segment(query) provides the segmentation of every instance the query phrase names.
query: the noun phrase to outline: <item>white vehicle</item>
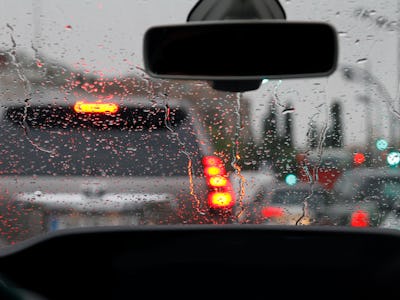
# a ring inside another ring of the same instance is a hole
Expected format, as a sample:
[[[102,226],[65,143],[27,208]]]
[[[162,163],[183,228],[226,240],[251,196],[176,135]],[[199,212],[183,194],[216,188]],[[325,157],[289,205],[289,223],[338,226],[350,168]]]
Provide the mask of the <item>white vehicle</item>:
[[[196,110],[187,103],[169,99],[167,104],[137,97],[123,98],[109,95],[102,97],[84,93],[61,94],[56,90],[37,90],[28,102],[17,101],[3,109],[0,130],[1,139],[0,152],[2,159],[0,166],[0,193],[3,197],[1,226],[6,230],[9,220],[20,218],[19,226],[7,231],[10,241],[25,239],[38,233],[73,227],[103,225],[118,225],[232,222],[235,197],[224,166],[219,158],[214,156],[208,139],[198,120]]]

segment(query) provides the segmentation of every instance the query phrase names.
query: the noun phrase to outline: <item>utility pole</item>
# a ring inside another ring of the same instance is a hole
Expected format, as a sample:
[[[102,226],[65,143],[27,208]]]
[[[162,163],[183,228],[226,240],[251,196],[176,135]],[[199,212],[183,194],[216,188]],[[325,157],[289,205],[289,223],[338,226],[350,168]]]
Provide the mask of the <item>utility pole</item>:
[[[366,119],[367,127],[366,138],[367,142],[366,145],[368,152],[369,157],[371,155],[372,145],[374,137],[374,128],[372,112],[372,105],[373,99],[371,99],[371,89],[373,89],[373,87],[371,81],[368,77],[369,76],[364,76],[364,82],[365,92],[366,98],[362,99],[365,105],[366,113]],[[371,74],[370,69],[371,69],[369,60],[368,62],[367,60],[365,67],[366,71],[366,74]]]
[[[399,96],[400,88],[400,31],[396,29],[397,33],[397,87],[395,96],[398,99],[394,99],[393,105],[399,112],[400,110],[400,94]],[[397,126],[397,122],[400,120],[396,120],[396,122],[392,122],[390,135],[391,138],[394,138],[393,143],[394,145],[398,146],[399,140],[397,136],[394,135],[399,131],[395,129],[399,126]],[[400,1],[397,1],[397,27],[400,23]]]
[[[367,90],[368,85],[371,93],[373,91],[378,93],[380,102],[375,106],[377,110],[376,113],[378,113],[381,119],[383,115],[387,116],[389,124],[389,139],[391,144],[394,144],[394,141],[396,133],[394,129],[394,123],[399,121],[394,115],[392,109],[396,109],[395,106],[397,107],[396,99],[393,99],[389,92],[386,88],[384,84],[377,79],[373,74],[369,72],[367,68],[361,68],[357,66],[354,65],[350,66],[346,66],[342,67],[343,76],[347,80],[360,83],[366,86],[365,92],[369,91]],[[384,107],[387,107],[388,112],[385,115],[383,111]],[[365,95],[364,97],[369,98],[369,95]],[[371,102],[376,102],[373,98]],[[374,137],[376,132],[374,131]],[[377,125],[375,124],[373,127]]]
[[[372,100],[369,95],[359,95],[356,99],[363,103],[366,111],[365,119],[366,133],[366,150],[368,157],[372,157],[373,145],[372,146],[373,136],[373,125],[371,105]]]
[[[33,27],[33,36],[32,45],[33,49],[35,52],[35,58],[38,53],[36,52],[38,51],[40,47],[41,33],[41,23],[40,19],[41,17],[42,5],[41,0],[33,0],[32,3],[32,7]]]

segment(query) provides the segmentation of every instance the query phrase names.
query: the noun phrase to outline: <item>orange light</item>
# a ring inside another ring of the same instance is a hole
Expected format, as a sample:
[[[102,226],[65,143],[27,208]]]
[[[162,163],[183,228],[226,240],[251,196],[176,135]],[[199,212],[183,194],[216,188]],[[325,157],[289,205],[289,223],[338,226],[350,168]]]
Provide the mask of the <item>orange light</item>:
[[[82,101],[77,101],[74,106],[74,111],[78,113],[109,113],[113,114],[117,112],[119,108],[119,106],[115,103],[90,103]]]
[[[279,207],[276,207],[271,206],[267,207],[264,207],[261,212],[264,217],[267,218],[276,218],[281,217],[284,215],[284,211],[283,208]]]
[[[351,226],[354,227],[368,227],[369,225],[369,217],[368,212],[362,210],[358,210],[354,212],[351,217]]]
[[[208,196],[208,203],[210,207],[211,208],[215,208],[219,209],[224,208],[230,208],[234,205],[234,201],[232,195],[228,192],[210,192]]]
[[[209,166],[204,169],[204,173],[206,177],[211,177],[221,175],[225,175],[225,169],[217,166]]]
[[[213,176],[208,179],[208,182],[210,186],[216,188],[220,187],[224,187],[227,186],[228,183],[228,179],[226,177],[217,175],[219,176]]]
[[[355,153],[353,157],[353,160],[354,164],[359,165],[363,164],[364,163],[366,159],[364,154],[362,153]]]
[[[202,164],[205,166],[222,166],[223,164],[222,160],[219,157],[215,156],[204,156],[202,160]]]

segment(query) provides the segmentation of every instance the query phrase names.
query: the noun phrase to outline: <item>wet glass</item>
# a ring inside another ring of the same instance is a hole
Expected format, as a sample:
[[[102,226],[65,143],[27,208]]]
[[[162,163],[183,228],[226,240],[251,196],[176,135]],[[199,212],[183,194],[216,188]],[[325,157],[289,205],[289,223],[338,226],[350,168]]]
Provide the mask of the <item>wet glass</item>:
[[[195,0],[91,1],[74,2],[58,0],[23,1],[0,0],[0,200],[0,244],[5,247],[36,236],[77,227],[206,224],[240,224],[263,223],[263,202],[283,185],[291,191],[290,198],[299,206],[294,218],[280,219],[288,226],[338,225],[353,226],[351,220],[355,212],[363,210],[370,219],[368,226],[398,228],[399,168],[400,140],[398,136],[400,112],[399,91],[399,6],[394,1],[281,1],[288,20],[328,22],[337,29],[339,41],[339,62],[337,70],[329,77],[319,78],[273,80],[265,78],[259,90],[242,93],[217,92],[206,82],[152,79],[143,69],[142,41],[145,31],[152,26],[185,22]],[[353,180],[343,176],[344,172],[356,172]],[[327,198],[318,196],[321,188],[327,193]],[[295,190],[301,184],[306,184],[307,190]],[[375,180],[377,174],[391,180]]]

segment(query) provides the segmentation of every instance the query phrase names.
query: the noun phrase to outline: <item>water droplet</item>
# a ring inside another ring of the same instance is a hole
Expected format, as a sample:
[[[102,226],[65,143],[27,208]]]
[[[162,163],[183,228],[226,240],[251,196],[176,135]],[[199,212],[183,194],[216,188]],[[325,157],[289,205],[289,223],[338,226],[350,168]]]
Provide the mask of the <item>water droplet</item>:
[[[289,114],[294,112],[295,110],[295,108],[293,107],[288,107],[290,108],[285,108],[282,112],[282,114]]]
[[[386,17],[382,16],[378,17],[376,20],[376,25],[380,27],[381,27],[388,22],[388,19]]]
[[[34,192],[34,195],[37,197],[41,197],[42,196],[42,192],[38,190]]]
[[[367,60],[367,58],[362,58],[360,59],[359,59],[355,62],[360,63],[365,63]]]
[[[397,29],[398,25],[399,24],[395,21],[391,21],[393,22],[389,22],[387,25],[388,32],[389,31],[395,31]]]

